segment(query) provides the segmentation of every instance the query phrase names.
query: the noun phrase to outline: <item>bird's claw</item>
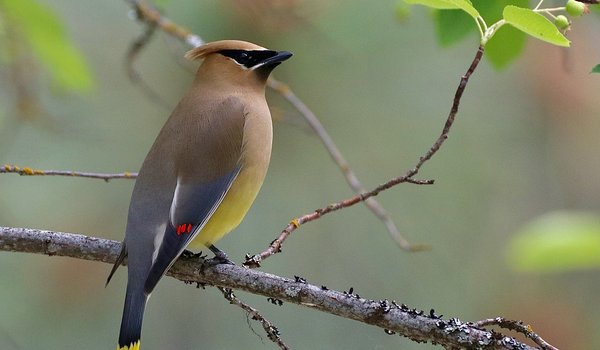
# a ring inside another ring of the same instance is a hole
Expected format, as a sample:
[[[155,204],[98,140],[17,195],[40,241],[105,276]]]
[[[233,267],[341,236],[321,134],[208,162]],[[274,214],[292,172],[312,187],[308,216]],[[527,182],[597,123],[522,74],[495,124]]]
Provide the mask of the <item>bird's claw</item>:
[[[235,264],[236,263],[229,259],[227,255],[224,252],[220,251],[216,253],[214,257],[210,259],[205,259],[203,266],[210,267],[222,264],[235,265]]]
[[[206,255],[203,255],[202,251],[198,252],[199,253],[194,253],[188,250],[184,250],[181,255],[182,258],[189,259],[202,259],[206,260]]]

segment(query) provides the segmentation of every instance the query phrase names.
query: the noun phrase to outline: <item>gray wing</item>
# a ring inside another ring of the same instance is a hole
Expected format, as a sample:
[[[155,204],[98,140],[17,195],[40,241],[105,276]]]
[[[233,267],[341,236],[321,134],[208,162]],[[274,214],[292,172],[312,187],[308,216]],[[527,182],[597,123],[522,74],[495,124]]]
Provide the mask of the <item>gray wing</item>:
[[[175,157],[175,166],[177,170],[177,181],[169,213],[169,218],[162,241],[155,252],[155,258],[145,284],[145,293],[151,293],[157,283],[188,245],[198,234],[222,201],[241,169],[240,161],[242,154],[245,117],[243,104],[236,97],[227,99],[213,111],[195,120],[188,120],[183,126],[199,131],[190,138],[183,137],[177,142],[182,142]]]

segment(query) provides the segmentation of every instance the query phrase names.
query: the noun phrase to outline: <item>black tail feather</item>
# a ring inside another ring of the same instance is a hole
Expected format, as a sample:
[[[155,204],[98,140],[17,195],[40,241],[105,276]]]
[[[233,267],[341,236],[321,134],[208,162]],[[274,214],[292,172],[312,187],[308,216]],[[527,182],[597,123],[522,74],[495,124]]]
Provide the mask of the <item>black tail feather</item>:
[[[119,255],[113,266],[109,275],[106,282],[105,287],[108,285],[112,277],[118,268],[123,262],[124,260],[127,256],[127,249],[124,241],[123,240],[121,250]]]
[[[141,289],[131,290],[128,286],[123,313],[118,344],[119,344],[119,349],[138,349],[141,335],[142,323],[147,296]]]

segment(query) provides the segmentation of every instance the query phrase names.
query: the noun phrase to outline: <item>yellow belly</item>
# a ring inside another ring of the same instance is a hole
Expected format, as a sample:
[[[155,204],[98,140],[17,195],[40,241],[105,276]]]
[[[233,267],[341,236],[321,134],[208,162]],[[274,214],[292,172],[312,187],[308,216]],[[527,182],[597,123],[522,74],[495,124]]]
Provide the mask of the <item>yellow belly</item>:
[[[189,245],[190,248],[197,249],[201,249],[214,243],[239,225],[254,201],[259,191],[264,179],[264,172],[251,168],[242,170],[234,182],[220,205],[195,239]]]
[[[188,246],[193,249],[201,249],[214,243],[239,225],[254,201],[261,187],[266,174],[270,158],[272,142],[272,126],[270,114],[266,103],[258,104],[254,101],[248,101],[253,103],[253,109],[245,115],[244,136],[241,160],[242,168],[222,202],[196,238]]]

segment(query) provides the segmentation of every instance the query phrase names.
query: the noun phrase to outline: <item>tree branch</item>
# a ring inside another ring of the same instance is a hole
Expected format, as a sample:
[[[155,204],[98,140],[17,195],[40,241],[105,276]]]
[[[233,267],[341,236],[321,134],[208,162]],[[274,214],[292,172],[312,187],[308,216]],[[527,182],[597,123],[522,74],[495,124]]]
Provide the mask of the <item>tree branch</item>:
[[[546,342],[546,341],[533,331],[531,325],[526,325],[521,321],[508,320],[502,317],[498,317],[491,319],[485,319],[474,323],[475,326],[481,327],[493,325],[496,325],[503,328],[518,332],[523,334],[530,339],[531,339],[543,349],[552,350],[559,350],[557,348]]]
[[[192,257],[181,257],[166,274],[182,281],[203,283],[225,288],[230,288],[282,300],[327,313],[354,320],[381,328],[388,334],[396,333],[417,342],[431,342],[449,348],[474,349],[515,349],[532,350],[533,348],[512,338],[493,331],[487,331],[477,327],[472,322],[464,323],[455,318],[444,320],[432,310],[428,313],[398,304],[394,301],[364,299],[351,292],[340,292],[309,284],[301,277],[294,280],[234,265],[220,265],[202,268],[203,259]],[[7,251],[43,254],[51,256],[65,256],[80,259],[110,263],[114,263],[120,251],[120,242],[77,234],[20,228],[0,227],[0,250]]]
[[[239,307],[246,312],[247,316],[248,317],[259,322],[270,340],[277,345],[280,349],[284,350],[288,350],[290,349],[280,337],[280,333],[277,327],[273,325],[273,323],[268,320],[256,309],[243,302],[238,298],[234,294],[232,289],[228,288],[218,287],[218,288],[224,296],[230,303]]]
[[[423,165],[435,155],[439,150],[448,137],[451,128],[455,120],[463,93],[468,83],[470,77],[477,67],[484,53],[484,47],[480,46],[477,51],[470,66],[466,72],[461,78],[458,86],[456,90],[454,100],[441,133],[429,149],[419,160],[413,168],[408,170],[401,176],[392,179],[368,192],[364,192],[352,197],[313,211],[313,212],[294,219],[287,225],[276,239],[272,241],[268,247],[263,252],[253,255],[247,255],[244,264],[249,267],[258,267],[263,260],[275,254],[280,252],[284,241],[297,229],[302,225],[320,218],[325,215],[341,209],[349,207],[372,198],[381,192],[402,183],[424,184],[433,184],[434,180],[418,180],[414,179]],[[413,250],[420,249],[418,250],[426,249],[426,246],[422,246],[414,245]]]
[[[63,170],[47,170],[35,169],[28,167],[21,167],[14,165],[8,165],[0,166],[0,173],[13,173],[25,176],[64,176],[88,178],[101,179],[107,182],[112,179],[134,179],[137,177],[137,173],[132,172],[112,173],[99,173],[75,171]]]

